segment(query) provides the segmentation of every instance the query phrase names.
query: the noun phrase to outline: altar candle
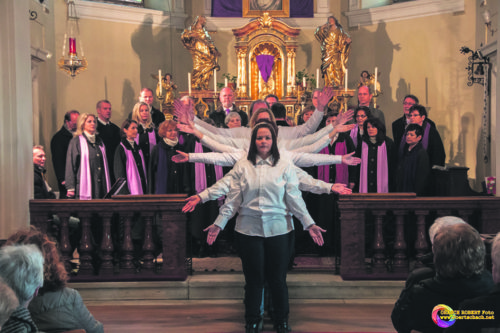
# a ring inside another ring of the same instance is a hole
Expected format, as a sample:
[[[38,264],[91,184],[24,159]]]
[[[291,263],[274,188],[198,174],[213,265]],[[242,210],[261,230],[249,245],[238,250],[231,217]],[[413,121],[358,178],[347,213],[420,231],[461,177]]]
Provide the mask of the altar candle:
[[[218,92],[217,91],[217,78],[216,71],[214,68],[214,93]]]
[[[307,78],[303,77],[303,84],[304,90],[306,87],[306,79]]]
[[[319,78],[320,72],[318,68],[316,71],[316,87],[318,90],[319,86]]]
[[[228,85],[228,80],[229,79],[225,78],[225,87],[229,86]]]
[[[377,90],[378,73],[378,67],[375,67],[375,73],[374,88],[374,92],[378,91]]]
[[[162,96],[162,73],[160,68],[158,72],[159,73],[158,76],[159,85],[160,89],[160,96]]]
[[[191,95],[191,74],[192,73],[188,72],[188,93],[190,97]]]
[[[345,92],[347,92],[348,86],[348,69],[345,69],[344,83],[345,85]]]

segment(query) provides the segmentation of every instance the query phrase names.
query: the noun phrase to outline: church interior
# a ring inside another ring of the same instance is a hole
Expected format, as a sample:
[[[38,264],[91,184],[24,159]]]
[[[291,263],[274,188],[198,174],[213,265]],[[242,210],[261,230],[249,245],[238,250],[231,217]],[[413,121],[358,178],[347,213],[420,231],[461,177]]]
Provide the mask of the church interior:
[[[375,102],[385,115],[388,136],[392,137],[391,123],[403,115],[403,97],[409,94],[417,96],[436,125],[446,152],[446,166],[466,167],[468,184],[473,191],[482,192],[484,179],[500,173],[500,146],[496,145],[496,135],[500,130],[497,120],[500,110],[495,97],[500,93],[497,76],[500,21],[498,17],[499,3],[495,0],[309,0],[311,13],[308,17],[274,17],[275,25],[257,25],[263,13],[245,17],[219,17],[214,15],[215,0],[0,0],[0,96],[2,120],[0,139],[0,242],[17,230],[30,225],[33,194],[33,168],[31,153],[34,144],[49,147],[51,138],[61,127],[65,113],[71,109],[94,114],[96,102],[105,99],[112,104],[112,122],[119,125],[126,119],[137,101],[142,88],[156,89],[158,72],[169,73],[177,88],[176,98],[187,95],[191,88],[188,78],[193,69],[191,55],[182,44],[181,34],[199,16],[206,16],[206,28],[221,54],[215,81],[212,76],[206,93],[192,93],[199,98],[199,115],[207,114],[226,78],[234,79],[237,92],[236,104],[246,112],[252,101],[271,93],[278,95],[287,108],[287,115],[295,118],[303,106],[297,72],[314,79],[307,84],[306,91],[324,87],[324,80],[317,77],[322,63],[320,45],[314,35],[316,28],[326,23],[329,16],[334,15],[352,40],[344,91],[352,91],[348,104],[357,105],[357,89],[362,71],[377,72],[381,91]],[[110,282],[73,282],[72,287],[79,290],[91,311],[105,326],[105,332],[235,332],[243,330],[243,277],[239,274],[217,274],[192,274],[184,281]],[[402,280],[345,281],[337,274],[313,271],[294,274],[289,278],[293,330],[299,332],[395,332],[390,319],[390,312],[404,284]],[[59,62],[67,54],[68,15],[69,2],[75,6],[79,31],[76,44],[79,56],[86,59],[86,67],[73,76],[60,69]],[[261,82],[255,57],[260,54],[273,55],[275,60],[270,82]],[[47,181],[56,188],[56,176],[49,163]],[[442,209],[456,209],[471,202],[463,199]],[[488,230],[500,231],[495,217],[491,217]],[[439,209],[438,204],[429,199],[425,204]],[[47,162],[52,157],[47,149]],[[476,62],[481,62],[481,73]]]

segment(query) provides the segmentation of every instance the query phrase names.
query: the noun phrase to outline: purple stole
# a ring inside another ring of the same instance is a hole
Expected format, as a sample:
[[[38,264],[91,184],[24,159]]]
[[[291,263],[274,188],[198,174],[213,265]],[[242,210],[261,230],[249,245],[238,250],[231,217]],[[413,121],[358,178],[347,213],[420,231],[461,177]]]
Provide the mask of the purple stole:
[[[387,150],[385,140],[377,149],[377,193],[388,193],[388,163]],[[363,141],[362,144],[362,150],[361,163],[360,178],[359,193],[368,193],[368,144]]]
[[[335,183],[341,183],[347,185],[348,181],[348,166],[342,163],[335,165],[336,169],[336,174]],[[322,165],[318,167],[318,179],[322,180],[326,182],[330,182],[330,177],[329,173],[330,165]],[[347,147],[345,141],[341,142],[337,142],[335,146],[335,155],[339,155],[343,156],[343,155],[347,154]],[[329,147],[327,146],[321,150],[320,154],[330,154]]]
[[[145,128],[145,130],[148,134],[149,145],[150,155],[155,145],[157,144],[156,139],[156,135],[154,129],[150,132],[148,132]],[[139,135],[137,135],[135,139],[136,144],[139,145]]]
[[[355,147],[357,147],[358,143],[358,125],[356,124],[354,128],[350,130],[350,136],[352,139]]]
[[[141,195],[145,193],[143,193],[142,184],[139,172],[135,160],[132,150],[127,149],[123,143],[120,143],[123,148],[126,155],[126,166],[127,182],[129,190],[131,195]],[[143,170],[145,176],[145,164],[143,155],[142,150],[138,149],[142,162]]]
[[[89,155],[87,139],[84,135],[80,135],[79,139],[81,155],[80,170],[80,179],[79,200],[92,200],[92,180],[90,168]],[[107,163],[107,159],[104,145],[98,145],[102,153],[105,172],[106,184],[106,188],[108,192],[110,189],[110,181],[108,168]]]

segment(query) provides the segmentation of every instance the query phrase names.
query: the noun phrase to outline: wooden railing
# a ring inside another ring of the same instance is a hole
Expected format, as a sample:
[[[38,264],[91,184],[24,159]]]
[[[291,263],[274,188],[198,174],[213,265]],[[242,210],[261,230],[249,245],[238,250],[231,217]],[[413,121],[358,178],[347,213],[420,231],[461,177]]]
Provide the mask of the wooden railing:
[[[416,197],[414,193],[393,193],[389,194],[355,194],[341,197],[338,203],[341,216],[341,267],[340,272],[343,279],[406,279],[410,268],[423,266],[421,260],[424,254],[430,252],[430,243],[428,237],[428,228],[437,217],[451,215],[460,217],[473,226],[482,234],[493,234],[500,231],[500,198],[492,197]]]
[[[186,195],[146,195],[144,196],[114,196],[113,199],[99,200],[30,200],[30,206],[31,224],[36,226],[45,232],[52,230],[52,215],[57,215],[61,223],[58,227],[57,235],[62,258],[69,269],[72,257],[73,249],[70,243],[69,217],[75,215],[81,222],[81,237],[77,248],[79,253],[79,268],[77,276],[71,276],[71,281],[179,280],[187,279],[186,260],[186,216],[181,211]],[[142,248],[143,264],[139,271],[133,263],[133,246],[131,234],[132,222],[139,214],[144,224],[144,240]],[[153,223],[162,225],[158,230],[162,230],[162,245],[163,261],[161,265],[154,261]],[[118,224],[119,235],[112,233],[112,224]],[[97,245],[94,237],[96,230],[102,240]],[[118,260],[120,265],[115,265]],[[118,243],[117,237],[121,238]]]

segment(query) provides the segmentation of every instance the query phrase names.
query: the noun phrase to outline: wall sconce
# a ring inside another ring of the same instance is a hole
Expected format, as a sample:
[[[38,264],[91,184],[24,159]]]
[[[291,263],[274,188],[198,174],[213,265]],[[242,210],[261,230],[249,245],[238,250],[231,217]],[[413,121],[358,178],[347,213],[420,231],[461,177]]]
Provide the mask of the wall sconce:
[[[83,52],[83,48],[79,34],[79,28],[77,15],[74,0],[68,0],[67,7],[67,13],[66,30],[63,43],[62,56],[58,62],[58,65],[61,70],[65,72],[73,78],[82,71],[86,70],[88,64]],[[80,58],[78,55],[77,47],[77,39],[79,43]],[[67,47],[68,51],[66,54],[66,48]]]
[[[492,25],[491,17],[496,15],[496,13],[492,15],[491,15],[490,11],[488,7],[487,0],[483,0],[479,6],[484,9],[482,9],[482,14],[485,26],[485,46],[488,42],[488,33],[491,33],[491,36],[493,36],[497,29],[494,29]]]
[[[471,86],[476,83],[483,85],[485,84],[485,72],[487,72],[489,68],[489,58],[484,56],[480,50],[472,51],[469,47],[464,46],[460,49],[460,53],[465,55],[471,53],[471,54],[468,58],[468,67],[466,67],[468,74],[468,81],[467,85]]]

